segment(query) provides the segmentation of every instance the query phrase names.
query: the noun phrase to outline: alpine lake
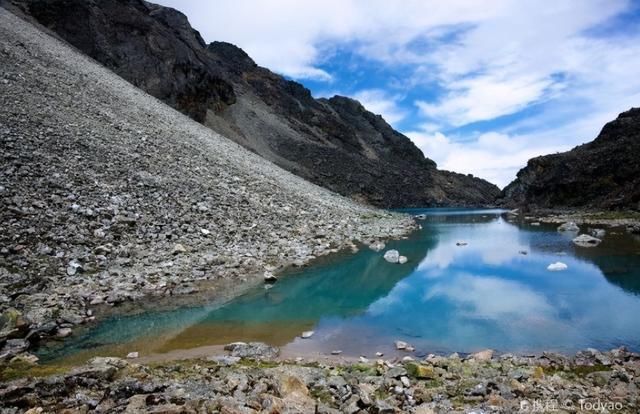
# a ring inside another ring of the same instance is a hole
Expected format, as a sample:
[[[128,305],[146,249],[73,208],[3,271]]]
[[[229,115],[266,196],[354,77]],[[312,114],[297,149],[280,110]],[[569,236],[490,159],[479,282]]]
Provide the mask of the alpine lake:
[[[394,341],[404,341],[414,346],[416,355],[472,352],[488,348],[503,352],[527,354],[548,351],[571,353],[589,347],[604,350],[624,346],[635,351],[640,350],[640,238],[626,233],[624,228],[608,228],[601,244],[596,247],[578,247],[571,241],[577,234],[556,231],[558,225],[526,222],[512,219],[501,210],[459,209],[412,209],[403,211],[414,215],[425,214],[426,219],[418,221],[422,227],[405,239],[388,242],[384,250],[376,252],[363,245],[357,253],[343,252],[315,262],[309,267],[293,269],[281,275],[275,284],[256,286],[223,304],[202,304],[167,310],[147,310],[130,315],[111,316],[83,329],[64,341],[42,347],[36,352],[44,363],[68,364],[82,362],[94,356],[122,356],[138,351],[142,360],[210,355],[226,343],[259,341],[280,347],[285,355],[328,355],[339,350],[343,356],[402,355],[395,349]],[[405,264],[388,263],[383,258],[384,251],[394,248],[409,259]],[[550,271],[546,268],[557,261],[566,264],[566,271]],[[300,337],[305,330],[315,332],[308,338]]]

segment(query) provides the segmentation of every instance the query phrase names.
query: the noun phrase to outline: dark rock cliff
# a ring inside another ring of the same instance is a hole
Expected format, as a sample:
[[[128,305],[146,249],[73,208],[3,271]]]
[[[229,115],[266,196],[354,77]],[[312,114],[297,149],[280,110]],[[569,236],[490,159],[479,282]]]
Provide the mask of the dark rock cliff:
[[[525,168],[519,171],[517,178],[504,189],[502,196],[504,203],[515,206],[526,206],[530,208],[561,208],[568,207],[594,209],[640,209],[640,108],[633,108],[619,115],[617,119],[606,124],[595,140],[564,153],[543,156],[531,159]]]
[[[478,178],[439,170],[408,138],[396,131],[379,116],[367,111],[358,101],[338,96],[328,99],[315,99],[305,87],[257,65],[244,51],[229,43],[216,42],[206,45],[198,32],[191,28],[185,16],[178,11],[139,0],[12,0],[14,5],[68,42],[111,69],[130,82],[193,118],[297,175],[351,198],[383,207],[400,207],[446,205],[475,206],[492,204],[500,192],[496,186]]]

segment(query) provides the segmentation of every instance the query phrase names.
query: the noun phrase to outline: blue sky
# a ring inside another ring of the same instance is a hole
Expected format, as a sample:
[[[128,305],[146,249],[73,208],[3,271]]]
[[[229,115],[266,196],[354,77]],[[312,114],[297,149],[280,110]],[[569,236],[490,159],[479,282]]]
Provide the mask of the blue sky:
[[[528,0],[465,0],[431,1],[335,0],[313,1],[279,0],[162,0],[158,2],[182,10],[207,41],[224,40],[240,46],[261,65],[303,83],[316,96],[346,95],[358,99],[371,111],[382,115],[389,123],[412,139],[441,168],[483,177],[502,187],[512,180],[519,169],[532,157],[566,150],[595,138],[603,124],[633,106],[640,106],[640,0],[557,0],[544,2]]]

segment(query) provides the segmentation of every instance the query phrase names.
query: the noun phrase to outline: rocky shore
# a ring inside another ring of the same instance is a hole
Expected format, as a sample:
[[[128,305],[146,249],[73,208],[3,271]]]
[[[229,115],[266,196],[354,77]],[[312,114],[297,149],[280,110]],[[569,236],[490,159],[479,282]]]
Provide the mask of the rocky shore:
[[[551,353],[535,356],[496,355],[489,350],[466,356],[455,354],[448,356],[429,355],[421,359],[407,356],[399,360],[363,360],[359,362],[295,360],[278,360],[278,349],[257,343],[228,345],[228,355],[196,360],[176,361],[153,365],[142,365],[116,358],[94,358],[84,366],[71,369],[59,367],[36,367],[25,358],[13,362],[13,370],[5,371],[5,379],[17,377],[0,385],[0,410],[4,413],[33,413],[56,412],[64,413],[105,412],[146,413],[417,413],[497,413],[536,412],[578,413],[599,412],[636,413],[639,405],[638,390],[640,383],[640,355],[621,348],[604,353],[593,350],[582,351],[571,357]],[[28,374],[32,378],[16,378]]]
[[[591,211],[569,210],[551,210],[551,209],[527,211],[522,212],[517,209],[507,213],[512,217],[517,217],[529,222],[533,222],[555,224],[574,223],[578,225],[622,228],[631,234],[640,234],[640,212],[631,210],[615,211]]]
[[[0,361],[6,362],[48,336],[68,337],[75,326],[95,318],[95,307],[113,306],[150,297],[178,297],[209,289],[212,297],[223,297],[227,288],[238,289],[289,266],[301,266],[319,256],[408,233],[416,224],[407,216],[368,208],[302,180],[210,130],[148,95],[85,56],[0,8],[0,170]]]

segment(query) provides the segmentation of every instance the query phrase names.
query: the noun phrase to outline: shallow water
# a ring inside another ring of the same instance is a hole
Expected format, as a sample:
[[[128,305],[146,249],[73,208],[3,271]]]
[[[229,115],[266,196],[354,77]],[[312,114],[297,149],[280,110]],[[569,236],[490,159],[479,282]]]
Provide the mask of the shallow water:
[[[386,249],[395,248],[410,259],[402,266],[385,262],[380,254],[363,247],[357,254],[342,254],[311,267],[290,272],[269,289],[259,286],[221,307],[202,306],[111,318],[61,344],[41,349],[39,355],[46,361],[80,361],[94,355],[124,355],[133,350],[145,355],[198,348],[238,341],[261,341],[284,347],[286,351],[304,354],[316,353],[327,354],[339,348],[346,355],[372,355],[377,351],[393,354],[393,340],[403,340],[415,346],[418,353],[470,352],[485,348],[522,353],[550,350],[571,352],[588,347],[607,349],[623,345],[640,351],[640,241],[618,229],[609,230],[602,244],[595,248],[582,248],[572,245],[572,235],[557,233],[555,225],[532,226],[525,223],[511,223],[497,210],[413,209],[411,214],[428,213],[428,219],[420,222],[424,228],[404,240],[389,242]],[[567,264],[567,271],[549,272],[546,267],[557,260]],[[316,332],[309,340],[298,336],[308,329]],[[466,241],[468,246],[456,246],[457,241]]]

